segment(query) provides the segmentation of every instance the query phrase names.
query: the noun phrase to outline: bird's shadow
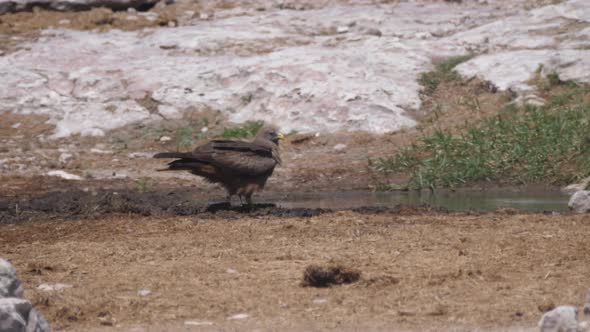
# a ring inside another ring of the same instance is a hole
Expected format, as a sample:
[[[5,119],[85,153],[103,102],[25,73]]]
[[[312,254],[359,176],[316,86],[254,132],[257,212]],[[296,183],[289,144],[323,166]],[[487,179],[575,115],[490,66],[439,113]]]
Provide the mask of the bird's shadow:
[[[276,204],[270,203],[264,203],[249,205],[232,205],[227,202],[221,202],[215,203],[210,204],[205,208],[205,212],[215,213],[222,211],[230,211],[240,213],[247,213],[263,209],[276,208]]]

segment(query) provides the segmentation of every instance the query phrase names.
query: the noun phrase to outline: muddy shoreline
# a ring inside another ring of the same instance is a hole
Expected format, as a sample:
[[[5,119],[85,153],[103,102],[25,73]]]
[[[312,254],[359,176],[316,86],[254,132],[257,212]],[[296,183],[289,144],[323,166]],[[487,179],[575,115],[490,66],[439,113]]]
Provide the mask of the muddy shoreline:
[[[93,188],[71,186],[73,187],[50,190],[46,192],[21,194],[8,198],[0,199],[0,224],[9,224],[50,219],[94,219],[114,215],[136,215],[161,217],[184,216],[197,216],[206,218],[214,216],[232,219],[267,216],[282,217],[309,217],[340,211],[350,211],[363,214],[367,213],[378,214],[382,213],[395,214],[414,212],[428,212],[444,214],[454,211],[465,211],[476,214],[511,211],[522,213],[566,213],[566,197],[554,189],[545,196],[527,197],[531,192],[531,187],[521,188],[512,187],[491,189],[487,191],[473,188],[466,188],[455,191],[398,193],[344,192],[322,193],[264,192],[255,199],[255,204],[251,207],[243,206],[235,198],[230,206],[225,202],[221,191],[209,192],[192,188],[159,188],[144,192],[127,188]],[[470,198],[489,194],[493,198],[499,198],[506,202],[506,206],[480,205],[477,200],[483,197],[475,198],[475,204]],[[523,199],[524,204],[520,206],[511,200]],[[527,209],[528,205],[533,204],[529,200],[538,200],[537,205]],[[556,197],[564,202],[561,207],[559,202],[555,202]],[[326,200],[318,204],[317,200]]]

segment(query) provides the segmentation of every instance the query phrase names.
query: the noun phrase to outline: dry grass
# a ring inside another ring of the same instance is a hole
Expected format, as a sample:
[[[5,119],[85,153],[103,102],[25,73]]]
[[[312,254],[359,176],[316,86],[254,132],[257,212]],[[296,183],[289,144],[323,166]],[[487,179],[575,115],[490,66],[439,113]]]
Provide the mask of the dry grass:
[[[109,328],[106,323],[124,327],[175,324],[194,319],[212,321],[214,329],[237,330],[274,327],[278,330],[374,329],[408,329],[421,330],[457,326],[474,327],[535,326],[544,308],[561,304],[582,305],[589,276],[587,235],[590,230],[590,215],[494,214],[478,215],[407,211],[397,214],[361,214],[342,212],[306,218],[248,217],[230,220],[219,217],[166,217],[118,216],[88,220],[42,221],[0,226],[0,253],[16,265],[28,296],[49,320],[54,328],[76,331]],[[308,266],[318,262],[343,262],[362,271],[363,277],[359,282],[324,288],[301,287],[301,272]],[[43,282],[72,284],[73,288],[57,293],[42,293],[35,288]],[[237,313],[247,313],[250,318],[242,321],[226,320]],[[144,298],[138,295],[139,289],[149,289],[152,293]]]

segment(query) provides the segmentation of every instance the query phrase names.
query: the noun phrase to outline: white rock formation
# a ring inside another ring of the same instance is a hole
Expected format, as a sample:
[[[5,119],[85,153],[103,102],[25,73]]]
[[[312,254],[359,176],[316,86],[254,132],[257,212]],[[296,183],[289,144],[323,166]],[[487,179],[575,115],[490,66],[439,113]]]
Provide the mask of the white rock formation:
[[[590,191],[581,190],[574,193],[571,197],[569,201],[568,206],[571,210],[577,213],[586,213],[590,212]]]
[[[573,306],[559,306],[543,315],[539,323],[540,332],[578,332],[577,309]]]
[[[24,293],[21,284],[16,275],[16,271],[12,265],[4,259],[0,258],[0,331],[19,332],[49,332],[50,330],[48,323],[39,312],[35,310],[30,302],[24,298]]]
[[[320,131],[359,130],[382,133],[413,126],[415,122],[406,112],[420,107],[418,76],[432,68],[430,59],[483,51],[487,52],[459,66],[457,70],[466,77],[478,76],[491,82],[501,90],[510,89],[525,96],[532,88],[526,83],[542,63],[546,71],[556,71],[562,79],[590,81],[590,7],[585,0],[572,0],[527,11],[521,1],[490,1],[483,3],[450,4],[446,2],[418,1],[376,5],[363,2],[322,2],[323,8],[304,10],[271,10],[260,12],[242,7],[216,12],[212,19],[189,19],[181,27],[152,29],[136,32],[109,31],[105,33],[64,30],[47,30],[39,41],[0,58],[0,112],[47,115],[56,127],[53,138],[66,137],[73,134],[99,136],[130,123],[180,117],[185,110],[220,109],[231,121],[263,120],[277,124],[285,131],[314,132]],[[147,96],[160,103],[157,114],[146,109],[136,101]]]

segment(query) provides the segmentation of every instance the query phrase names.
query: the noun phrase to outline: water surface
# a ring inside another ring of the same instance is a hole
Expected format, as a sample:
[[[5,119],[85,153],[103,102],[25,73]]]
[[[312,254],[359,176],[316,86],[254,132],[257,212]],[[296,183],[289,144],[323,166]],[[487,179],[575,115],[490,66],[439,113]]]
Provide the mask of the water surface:
[[[434,192],[427,191],[417,192],[361,192],[287,193],[271,197],[271,201],[282,207],[289,208],[319,208],[340,209],[355,208],[363,206],[394,206],[399,204],[413,206],[427,205],[445,208],[456,211],[475,210],[492,211],[499,208],[514,208],[525,211],[534,212],[553,211],[562,212],[567,211],[568,196],[558,191],[537,190],[531,191],[498,190],[490,191],[459,191],[455,192],[446,190]]]

